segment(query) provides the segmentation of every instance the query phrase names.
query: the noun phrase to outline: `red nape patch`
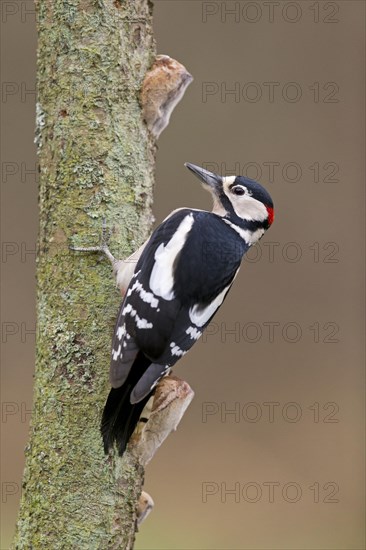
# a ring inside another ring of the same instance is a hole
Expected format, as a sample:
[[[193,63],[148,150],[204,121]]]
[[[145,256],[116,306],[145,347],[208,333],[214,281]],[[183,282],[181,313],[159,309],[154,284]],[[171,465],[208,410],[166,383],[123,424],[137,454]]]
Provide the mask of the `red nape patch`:
[[[270,207],[266,206],[266,207],[268,214],[268,222],[270,226],[273,223],[274,219],[274,209]]]

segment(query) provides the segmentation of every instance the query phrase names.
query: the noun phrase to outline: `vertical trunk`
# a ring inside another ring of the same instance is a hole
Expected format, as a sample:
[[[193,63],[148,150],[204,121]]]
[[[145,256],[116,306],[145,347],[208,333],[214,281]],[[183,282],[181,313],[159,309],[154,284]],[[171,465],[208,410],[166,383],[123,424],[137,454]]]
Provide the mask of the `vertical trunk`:
[[[38,70],[37,141],[41,172],[39,198],[40,228],[37,264],[38,296],[38,322],[34,406],[30,439],[27,449],[22,498],[14,548],[76,548],[81,549],[132,548],[135,529],[135,505],[141,490],[143,471],[130,453],[122,457],[104,457],[99,430],[101,412],[108,390],[108,373],[111,332],[119,301],[118,293],[114,293],[110,266],[96,255],[81,255],[69,251],[68,245],[94,245],[100,238],[103,217],[112,231],[111,247],[119,257],[127,256],[146,238],[152,219],[151,210],[154,164],[154,147],[142,118],[139,97],[142,81],[155,56],[155,47],[152,31],[152,10],[149,0],[37,0],[39,37]]]

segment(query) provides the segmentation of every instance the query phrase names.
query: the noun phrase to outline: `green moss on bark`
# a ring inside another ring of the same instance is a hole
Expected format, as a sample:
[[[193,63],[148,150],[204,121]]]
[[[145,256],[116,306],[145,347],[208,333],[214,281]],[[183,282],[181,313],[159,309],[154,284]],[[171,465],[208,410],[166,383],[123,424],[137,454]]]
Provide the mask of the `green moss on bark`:
[[[56,550],[62,548],[95,549],[132,547],[134,538],[135,504],[141,490],[143,472],[128,453],[123,459],[104,456],[99,430],[101,412],[108,390],[108,373],[111,334],[119,300],[112,281],[110,266],[96,255],[82,255],[69,251],[69,245],[93,245],[99,241],[103,217],[112,230],[111,247],[119,257],[129,254],[146,239],[152,220],[151,208],[154,164],[154,148],[141,115],[139,93],[144,75],[155,57],[151,5],[145,0],[37,0],[39,38],[38,63],[38,97],[36,134],[41,170],[39,195],[40,227],[37,263],[38,320],[34,406],[30,442],[27,448],[22,499],[14,545],[16,549],[44,548]]]

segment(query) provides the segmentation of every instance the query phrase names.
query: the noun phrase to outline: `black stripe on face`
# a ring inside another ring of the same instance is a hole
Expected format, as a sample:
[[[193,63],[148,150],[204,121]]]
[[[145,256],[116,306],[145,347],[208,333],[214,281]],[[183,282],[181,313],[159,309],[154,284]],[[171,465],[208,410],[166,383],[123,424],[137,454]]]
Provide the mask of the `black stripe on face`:
[[[230,200],[224,191],[223,187],[222,185],[219,194],[218,192],[218,197],[222,205],[228,213],[230,218],[234,217],[233,216],[237,217],[236,213]]]
[[[222,188],[222,189],[218,196],[220,201],[222,205],[228,213],[224,218],[229,220],[236,225],[244,229],[248,229],[250,231],[255,231],[259,229],[263,228],[268,229],[268,220],[266,219],[262,221],[248,220],[243,219],[239,217],[236,213],[232,204],[230,200]],[[242,184],[234,183],[229,186],[228,189],[233,188],[231,187]]]

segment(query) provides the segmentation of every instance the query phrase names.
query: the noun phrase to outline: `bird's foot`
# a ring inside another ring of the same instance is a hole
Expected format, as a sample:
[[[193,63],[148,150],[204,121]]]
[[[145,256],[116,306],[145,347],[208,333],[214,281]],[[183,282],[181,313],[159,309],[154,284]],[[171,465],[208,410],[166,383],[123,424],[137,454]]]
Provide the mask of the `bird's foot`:
[[[108,244],[110,238],[111,232],[107,230],[106,221],[107,220],[103,219],[101,244],[99,246],[91,247],[82,247],[70,246],[69,248],[74,251],[81,252],[86,252],[91,253],[96,252],[100,252],[106,255],[111,262],[114,266],[118,260],[112,254],[109,249]]]

